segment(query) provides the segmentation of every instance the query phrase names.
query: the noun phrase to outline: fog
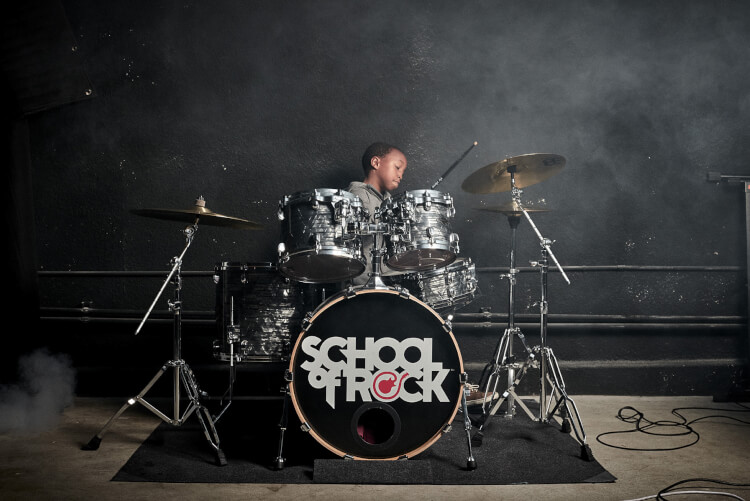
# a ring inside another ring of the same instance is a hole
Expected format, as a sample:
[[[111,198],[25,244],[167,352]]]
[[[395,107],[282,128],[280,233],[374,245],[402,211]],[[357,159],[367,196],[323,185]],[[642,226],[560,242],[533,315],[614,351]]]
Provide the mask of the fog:
[[[40,349],[19,358],[19,377],[17,383],[0,386],[0,433],[33,433],[45,431],[54,428],[59,422],[64,409],[73,404],[75,381],[75,373],[69,356],[64,354],[53,354],[45,349]]]

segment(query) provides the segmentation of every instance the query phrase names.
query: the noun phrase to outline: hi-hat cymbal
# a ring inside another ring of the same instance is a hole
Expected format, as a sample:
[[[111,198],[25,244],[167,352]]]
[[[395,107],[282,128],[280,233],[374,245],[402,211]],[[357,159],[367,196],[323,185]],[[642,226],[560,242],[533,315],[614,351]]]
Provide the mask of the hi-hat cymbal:
[[[514,216],[523,214],[521,208],[515,201],[511,201],[499,206],[493,206],[473,208],[476,210],[499,213],[506,215]],[[533,213],[549,212],[550,209],[528,205],[524,205],[524,209],[528,212]]]
[[[158,219],[178,221],[192,223],[197,223],[238,229],[257,230],[264,227],[260,224],[243,219],[224,215],[214,212],[205,207],[205,201],[202,197],[198,197],[193,208],[183,210],[177,209],[161,209],[157,208],[147,209],[139,209],[131,210],[132,213],[139,215]]]
[[[511,172],[514,173],[515,186],[520,189],[540,182],[560,172],[565,164],[565,158],[559,155],[535,153],[511,157],[485,166],[476,171],[464,180],[461,188],[466,192],[478,194],[485,194],[509,191],[512,189],[511,182]]]

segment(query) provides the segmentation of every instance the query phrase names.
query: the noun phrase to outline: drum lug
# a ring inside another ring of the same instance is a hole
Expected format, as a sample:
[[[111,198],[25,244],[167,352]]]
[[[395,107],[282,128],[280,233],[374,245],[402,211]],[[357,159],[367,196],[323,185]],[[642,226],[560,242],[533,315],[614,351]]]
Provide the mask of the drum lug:
[[[458,234],[454,233],[451,233],[449,237],[450,247],[455,253],[459,253],[459,238]]]
[[[403,455],[399,457],[398,458],[399,461],[405,460],[408,460],[409,459],[408,455]]]
[[[459,379],[461,384],[465,385],[468,381],[468,373],[464,372],[460,374]]]
[[[301,328],[302,326],[302,331],[307,331],[307,330],[310,326],[312,322],[311,321],[313,313],[312,312],[308,312],[305,316],[305,317],[302,321]]]
[[[344,294],[346,299],[349,299],[356,296],[356,291],[355,291],[353,286],[350,285],[345,291]]]
[[[410,297],[410,293],[408,289],[400,286],[395,286],[396,289],[401,297],[405,299],[409,299]]]
[[[288,369],[286,369],[284,375],[284,380],[287,382],[293,382],[293,373]]]
[[[451,333],[452,329],[452,325],[451,323],[453,316],[451,315],[450,314],[442,326],[446,333]]]
[[[305,422],[300,425],[300,429],[304,432],[306,433],[310,431],[311,429],[311,428],[307,422]]]
[[[452,430],[452,426],[450,423],[446,423],[448,424],[445,424],[442,430],[443,433],[447,433],[451,431]]]
[[[354,458],[354,457],[350,455],[347,454],[343,456],[343,459],[346,460],[352,460],[353,462]]]

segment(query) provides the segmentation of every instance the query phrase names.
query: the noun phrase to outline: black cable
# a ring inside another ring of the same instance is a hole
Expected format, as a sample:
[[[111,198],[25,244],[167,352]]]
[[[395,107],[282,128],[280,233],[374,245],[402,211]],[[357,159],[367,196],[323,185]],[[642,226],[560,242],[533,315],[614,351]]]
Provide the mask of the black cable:
[[[657,493],[656,497],[657,501],[665,501],[664,494],[666,494],[676,487],[686,483],[693,482],[706,482],[710,483],[736,487],[750,487],[750,484],[736,483],[711,479],[701,478],[692,478],[690,479],[682,480],[671,485],[663,489]]]
[[[706,410],[728,412],[749,412],[750,408],[741,404],[736,403],[741,409],[710,408],[700,407],[685,407],[673,409],[671,413],[680,418],[680,421],[661,420],[653,421],[646,419],[644,414],[633,407],[629,406],[623,407],[618,411],[617,418],[624,422],[634,424],[636,428],[629,430],[603,432],[595,438],[600,443],[609,447],[622,450],[639,451],[671,451],[689,447],[700,441],[700,435],[691,425],[703,420],[711,418],[727,419],[743,424],[750,425],[750,422],[724,415],[713,415],[703,416],[689,421],[678,411],[691,410]],[[692,442],[678,446],[666,448],[634,448],[614,445],[603,441],[602,437],[609,435],[617,435],[637,432],[657,436],[672,437],[693,436]],[[665,429],[675,428],[679,431],[669,433]]]

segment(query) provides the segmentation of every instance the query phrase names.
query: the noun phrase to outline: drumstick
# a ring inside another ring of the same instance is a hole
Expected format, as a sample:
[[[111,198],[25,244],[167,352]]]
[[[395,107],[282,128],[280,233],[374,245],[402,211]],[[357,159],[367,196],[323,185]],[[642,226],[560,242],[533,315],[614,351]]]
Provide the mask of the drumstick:
[[[459,159],[455,161],[441,177],[432,185],[431,189],[434,189],[439,183],[443,181],[443,180],[465,157],[478,143],[476,140],[463,154]]]

